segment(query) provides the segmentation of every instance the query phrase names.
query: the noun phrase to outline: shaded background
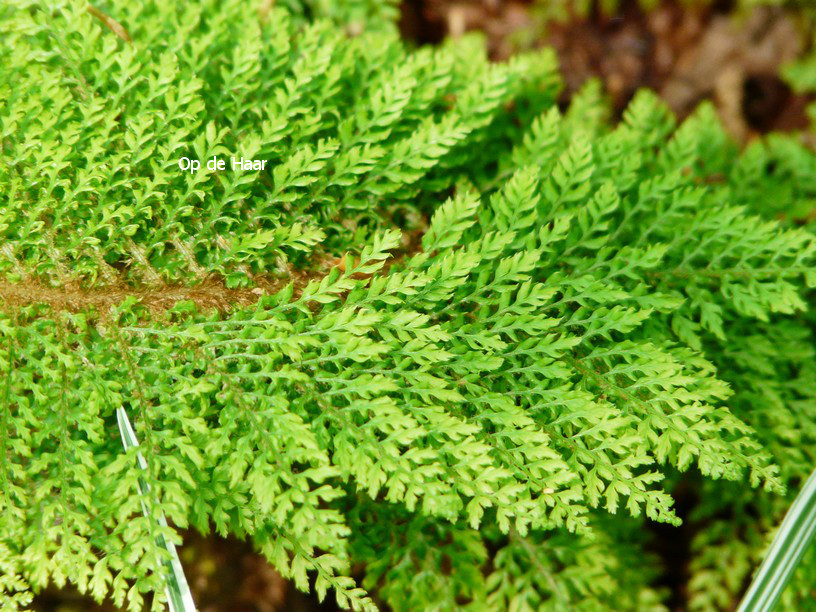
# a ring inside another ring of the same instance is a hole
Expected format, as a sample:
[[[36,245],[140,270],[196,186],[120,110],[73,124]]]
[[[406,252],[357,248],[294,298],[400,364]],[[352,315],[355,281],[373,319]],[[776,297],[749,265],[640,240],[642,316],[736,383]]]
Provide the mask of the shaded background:
[[[446,36],[458,36],[469,30],[484,31],[491,57],[500,61],[520,50],[551,45],[559,54],[567,97],[589,78],[599,77],[617,112],[621,112],[636,90],[644,86],[657,91],[679,116],[688,115],[701,100],[713,99],[728,129],[741,141],[767,131],[801,129],[807,126],[806,96],[794,94],[779,76],[780,67],[802,56],[811,46],[816,3],[811,0],[792,1],[730,0],[625,0],[610,1],[584,0],[589,9],[579,10],[571,0],[414,0],[403,3],[401,29],[406,38],[423,43],[436,43]],[[601,5],[618,4],[614,11],[602,10]],[[655,4],[652,10],[643,10],[642,5]]]

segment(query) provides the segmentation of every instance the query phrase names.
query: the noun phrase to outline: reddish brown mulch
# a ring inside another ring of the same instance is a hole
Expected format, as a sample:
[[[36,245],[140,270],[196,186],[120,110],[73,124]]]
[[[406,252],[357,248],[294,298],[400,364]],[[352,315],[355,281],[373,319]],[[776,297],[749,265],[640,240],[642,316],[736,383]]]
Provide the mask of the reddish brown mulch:
[[[590,78],[600,77],[616,111],[620,112],[639,88],[646,87],[657,90],[673,110],[683,118],[705,99],[713,99],[729,131],[740,140],[773,130],[801,129],[807,126],[806,97],[795,95],[779,77],[779,67],[801,55],[806,37],[794,15],[781,9],[758,8],[736,17],[729,12],[729,2],[713,2],[709,7],[685,8],[675,0],[665,0],[655,11],[643,12],[635,0],[621,0],[620,12],[609,16],[594,8],[587,17],[574,16],[566,21],[545,23],[536,19],[535,4],[529,0],[416,0],[404,3],[403,34],[421,42],[434,42],[445,35],[456,36],[471,30],[484,31],[491,56],[500,60],[525,47],[552,46],[559,56],[566,87],[565,100]]]

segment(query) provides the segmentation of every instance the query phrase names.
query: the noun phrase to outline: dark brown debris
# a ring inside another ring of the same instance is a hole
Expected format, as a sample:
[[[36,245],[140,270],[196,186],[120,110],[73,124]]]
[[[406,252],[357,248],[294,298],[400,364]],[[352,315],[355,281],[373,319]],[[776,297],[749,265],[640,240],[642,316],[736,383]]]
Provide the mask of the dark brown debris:
[[[665,0],[653,11],[643,11],[636,0],[622,0],[617,14],[605,15],[596,7],[586,16],[573,15],[565,21],[544,23],[536,19],[535,3],[527,0],[416,0],[405,4],[413,29],[437,33],[438,38],[461,35],[464,31],[479,30],[486,34],[489,53],[499,61],[526,47],[552,46],[558,53],[566,88],[564,102],[590,78],[600,78],[615,110],[620,114],[639,88],[654,88],[682,119],[704,100],[713,99],[729,131],[740,141],[768,131],[804,129],[807,125],[806,97],[794,94],[779,77],[779,68],[802,54],[805,38],[793,15],[779,8],[758,8],[739,16],[728,11],[730,3],[712,3],[706,6],[684,5],[676,0]],[[420,42],[436,42],[419,38]]]

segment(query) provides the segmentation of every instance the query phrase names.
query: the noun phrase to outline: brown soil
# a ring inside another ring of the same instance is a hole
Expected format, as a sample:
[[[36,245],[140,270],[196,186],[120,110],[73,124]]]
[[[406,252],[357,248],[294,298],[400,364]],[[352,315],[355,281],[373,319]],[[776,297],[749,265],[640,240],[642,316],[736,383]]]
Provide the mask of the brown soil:
[[[686,117],[702,100],[713,99],[728,129],[740,141],[773,130],[805,129],[807,97],[795,95],[778,77],[779,67],[801,55],[805,39],[792,14],[781,9],[758,8],[738,17],[728,13],[730,2],[721,2],[693,9],[674,0],[664,0],[655,11],[643,12],[635,0],[622,0],[618,13],[607,16],[595,8],[585,18],[574,15],[566,21],[543,23],[536,16],[536,3],[526,0],[415,0],[404,5],[403,32],[422,42],[436,42],[428,36],[458,36],[468,30],[484,31],[491,57],[501,60],[527,47],[550,46],[557,50],[566,87],[565,100],[590,78],[600,77],[616,111],[620,113],[640,87],[654,88],[680,117]]]

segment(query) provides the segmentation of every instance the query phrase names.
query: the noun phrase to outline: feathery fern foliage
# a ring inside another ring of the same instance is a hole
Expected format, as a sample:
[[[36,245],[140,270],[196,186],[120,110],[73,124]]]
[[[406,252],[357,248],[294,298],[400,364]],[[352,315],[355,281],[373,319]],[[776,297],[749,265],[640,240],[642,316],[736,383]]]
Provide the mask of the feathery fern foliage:
[[[804,317],[806,285],[813,287],[816,240],[810,232],[762,218],[765,195],[779,191],[801,207],[806,196],[782,174],[766,177],[766,148],[737,153],[707,106],[680,126],[652,94],[640,93],[617,126],[610,125],[596,85],[589,85],[564,113],[554,104],[559,85],[550,53],[522,56],[504,65],[489,65],[476,38],[408,52],[392,31],[376,24],[356,36],[277,6],[259,16],[239,2],[110,2],[89,12],[85,4],[15,1],[0,8],[0,32],[9,43],[0,52],[0,239],[0,448],[0,593],[4,608],[23,607],[46,583],[65,584],[132,609],[162,605],[167,548],[187,527],[246,537],[298,588],[333,593],[341,606],[374,610],[375,599],[398,609],[661,609],[644,523],[680,524],[671,493],[679,480],[698,485],[712,526],[695,542],[694,603],[702,609],[727,606],[762,546],[731,536],[748,514],[723,521],[723,503],[751,505],[770,525],[785,506],[784,491],[812,465],[816,426],[812,335]],[[172,297],[217,277],[255,300],[218,313]],[[180,157],[242,156],[269,160],[266,171],[189,172],[177,167]],[[129,415],[141,446],[123,450],[116,423],[120,408]],[[147,294],[161,296],[166,310],[145,307]]]

